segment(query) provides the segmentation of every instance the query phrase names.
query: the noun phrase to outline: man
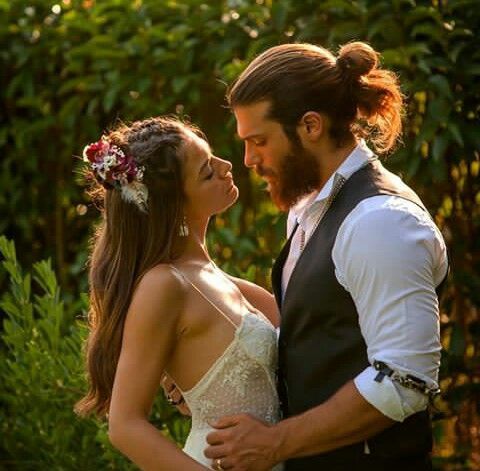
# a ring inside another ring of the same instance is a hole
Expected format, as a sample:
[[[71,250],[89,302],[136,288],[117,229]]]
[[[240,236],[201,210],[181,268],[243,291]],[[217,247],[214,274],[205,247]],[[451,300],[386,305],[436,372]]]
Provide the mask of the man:
[[[416,194],[397,177],[386,170],[361,138],[366,137],[379,152],[391,150],[401,132],[402,97],[395,75],[378,67],[377,54],[370,46],[358,42],[344,45],[337,58],[324,48],[303,44],[286,44],[269,49],[254,60],[234,83],[228,97],[236,118],[238,134],[245,141],[245,163],[267,181],[271,197],[280,209],[288,211],[288,240],[273,268],[272,282],[281,313],[278,384],[284,420],[270,427],[247,415],[220,418],[207,439],[210,445],[205,451],[215,469],[266,470],[283,461],[287,470],[430,470],[431,430],[427,407],[430,398],[436,394],[441,345],[439,332],[438,291],[449,271],[444,240]]]

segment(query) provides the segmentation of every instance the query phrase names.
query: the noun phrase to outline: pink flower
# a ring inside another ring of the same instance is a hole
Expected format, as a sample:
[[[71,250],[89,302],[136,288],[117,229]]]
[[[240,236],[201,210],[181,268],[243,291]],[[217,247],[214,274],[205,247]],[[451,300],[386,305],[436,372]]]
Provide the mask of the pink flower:
[[[143,168],[137,165],[133,156],[125,153],[122,149],[105,139],[100,140],[85,147],[83,151],[83,157],[85,161],[90,163],[92,172],[99,183],[108,188],[120,188],[135,181],[141,182],[143,178]]]
[[[124,155],[119,161],[118,165],[113,169],[113,178],[120,180],[120,176],[126,179],[129,183],[133,181],[137,175],[137,167],[135,161],[131,155]]]
[[[109,149],[109,143],[103,140],[100,140],[96,142],[89,145],[84,148],[83,155],[84,159],[86,158],[92,163],[100,161],[105,155]]]

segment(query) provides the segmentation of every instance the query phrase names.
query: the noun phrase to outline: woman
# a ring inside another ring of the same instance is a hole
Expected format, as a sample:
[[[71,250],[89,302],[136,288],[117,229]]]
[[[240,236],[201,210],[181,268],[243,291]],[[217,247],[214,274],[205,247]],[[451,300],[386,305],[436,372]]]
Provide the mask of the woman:
[[[272,295],[254,284],[228,276],[212,263],[206,247],[205,236],[209,218],[231,206],[239,195],[233,181],[230,163],[213,155],[204,137],[193,127],[172,118],[159,117],[120,126],[99,141],[86,147],[83,154],[104,198],[103,224],[96,235],[90,265],[91,330],[88,342],[87,361],[90,384],[90,391],[76,406],[80,414],[108,415],[110,441],[143,470],[185,470],[222,469],[221,458],[212,462],[203,455],[211,422],[227,414],[247,412],[271,424],[278,420],[279,408],[275,385],[277,309]],[[174,380],[192,414],[192,428],[183,452],[165,438],[148,420],[152,403],[161,383],[164,370]]]

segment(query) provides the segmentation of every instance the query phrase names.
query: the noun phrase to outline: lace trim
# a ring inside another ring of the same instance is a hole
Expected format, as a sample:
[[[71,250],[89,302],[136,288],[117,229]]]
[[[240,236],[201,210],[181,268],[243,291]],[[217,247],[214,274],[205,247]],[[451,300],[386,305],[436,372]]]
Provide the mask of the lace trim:
[[[183,391],[181,388],[178,388],[186,400],[188,396],[195,394],[196,390],[200,389],[204,382],[206,387],[209,383],[209,377],[214,378],[213,374],[218,367],[222,364],[222,361],[229,353],[238,342],[240,335],[241,330],[244,328],[245,322],[247,315],[254,315],[250,313],[246,313],[242,318],[239,326],[234,330],[234,336],[232,340],[222,353],[213,363],[207,370],[201,378],[188,390]]]
[[[248,413],[258,417],[268,423],[275,423],[279,417],[279,406],[274,377],[277,352],[276,348],[277,338],[275,330],[272,325],[249,311],[242,319],[242,323],[231,343],[192,389],[184,393],[184,397],[192,413],[192,431],[203,429],[214,420],[220,417],[234,413]]]

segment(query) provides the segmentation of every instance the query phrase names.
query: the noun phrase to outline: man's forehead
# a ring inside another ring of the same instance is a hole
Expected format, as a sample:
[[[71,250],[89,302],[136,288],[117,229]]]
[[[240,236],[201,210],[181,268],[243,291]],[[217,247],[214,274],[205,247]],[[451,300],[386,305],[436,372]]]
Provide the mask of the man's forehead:
[[[237,123],[237,133],[240,138],[243,139],[247,138],[253,134],[254,135],[262,132],[265,127],[269,122],[268,118],[270,103],[266,101],[259,102],[249,105],[244,105],[238,106],[233,109]]]

